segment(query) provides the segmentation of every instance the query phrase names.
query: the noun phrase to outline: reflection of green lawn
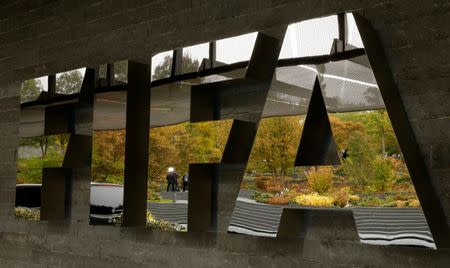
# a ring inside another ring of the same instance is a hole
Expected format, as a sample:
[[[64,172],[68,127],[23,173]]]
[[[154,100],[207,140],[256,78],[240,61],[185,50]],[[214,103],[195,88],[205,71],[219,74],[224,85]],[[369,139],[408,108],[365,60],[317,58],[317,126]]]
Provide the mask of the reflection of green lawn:
[[[148,199],[147,202],[150,203],[173,203],[173,200],[171,199]]]

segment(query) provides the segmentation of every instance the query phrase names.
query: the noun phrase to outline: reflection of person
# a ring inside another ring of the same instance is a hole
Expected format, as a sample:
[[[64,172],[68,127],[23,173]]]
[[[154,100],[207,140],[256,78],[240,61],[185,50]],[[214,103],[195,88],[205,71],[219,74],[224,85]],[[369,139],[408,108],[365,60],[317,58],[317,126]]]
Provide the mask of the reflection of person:
[[[189,177],[187,173],[183,176],[182,181],[183,191],[184,193],[188,185]]]
[[[341,152],[341,156],[344,160],[345,159],[349,156],[348,151],[347,149],[343,149]]]
[[[172,191],[178,191],[178,175],[173,167],[169,167],[168,170],[168,174],[166,175],[167,185],[167,193],[170,189],[171,187]]]

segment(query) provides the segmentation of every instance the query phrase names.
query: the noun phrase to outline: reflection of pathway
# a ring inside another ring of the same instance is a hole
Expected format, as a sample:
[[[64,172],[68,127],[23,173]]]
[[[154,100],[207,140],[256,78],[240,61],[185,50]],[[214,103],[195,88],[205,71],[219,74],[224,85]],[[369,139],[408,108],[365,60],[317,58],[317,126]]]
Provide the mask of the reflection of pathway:
[[[435,248],[434,243],[423,213],[420,208],[353,208],[354,216],[360,239],[362,243],[385,245],[411,245]],[[241,233],[250,235],[275,237],[276,235],[282,211],[284,206],[271,205],[267,204],[257,203],[253,200],[249,199],[250,192],[241,189],[231,221],[229,229],[230,232]],[[162,198],[175,199],[176,194],[176,203],[169,204],[155,203],[148,203],[148,209],[156,218],[183,225],[187,225],[187,193],[172,193],[161,193]]]
[[[355,208],[353,211],[360,238],[363,243],[386,245],[418,245],[432,248],[436,248],[433,240],[424,215],[422,209],[418,208]]]

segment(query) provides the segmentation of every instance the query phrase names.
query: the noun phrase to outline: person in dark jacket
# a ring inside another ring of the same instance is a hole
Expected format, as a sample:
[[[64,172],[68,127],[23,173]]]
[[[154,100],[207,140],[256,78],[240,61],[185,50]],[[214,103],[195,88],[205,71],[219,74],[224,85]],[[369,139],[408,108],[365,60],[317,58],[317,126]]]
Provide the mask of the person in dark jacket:
[[[170,189],[171,187],[172,191],[178,191],[178,175],[173,167],[169,167],[168,170],[168,174],[166,175],[167,185],[167,193]]]
[[[182,180],[183,191],[184,193],[188,185],[189,177],[187,172],[183,177]]]

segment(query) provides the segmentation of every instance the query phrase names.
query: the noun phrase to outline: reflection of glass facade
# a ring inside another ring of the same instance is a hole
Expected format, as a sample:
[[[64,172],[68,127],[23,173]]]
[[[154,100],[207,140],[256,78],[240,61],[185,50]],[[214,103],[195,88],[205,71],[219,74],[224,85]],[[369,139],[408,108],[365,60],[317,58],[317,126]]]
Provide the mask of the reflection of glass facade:
[[[277,68],[262,116],[276,116],[306,114],[313,87],[315,76],[319,77],[328,112],[345,112],[378,109],[385,108],[367,57],[362,50],[360,56],[334,62],[321,61],[317,64],[299,65],[292,63]],[[190,120],[190,90],[193,85],[245,77],[245,61],[250,59],[256,39],[257,33],[251,33],[215,41],[216,61],[213,69],[198,72],[198,67],[205,58],[209,58],[210,44],[205,43],[183,48],[182,74],[172,80],[156,81],[171,76],[173,51],[167,51],[152,56],[152,79],[153,83],[151,103],[151,126],[170,125]],[[332,45],[339,32],[337,15],[296,23],[289,26],[283,43],[280,59],[286,61],[286,59],[330,55]],[[97,94],[94,117],[94,128],[99,130],[121,128],[125,127],[126,93],[125,89]],[[21,125],[21,131],[24,135],[37,134],[43,129],[35,126],[43,122],[39,106],[33,106],[22,110],[22,121],[28,123]],[[349,49],[362,48],[362,43],[351,13],[347,15]],[[119,73],[126,77],[126,68],[118,68],[125,64],[117,64],[116,81]],[[231,69],[222,68],[238,62],[244,63]]]
[[[277,68],[275,79],[269,92],[269,98],[265,106],[264,115],[267,116],[285,114],[302,114],[306,113],[309,101],[312,91],[316,75],[318,75],[325,100],[326,105],[329,112],[344,112],[364,110],[381,109],[385,107],[371,69],[351,60],[344,60],[320,65],[307,65],[283,67]],[[360,60],[367,60],[367,56],[362,56]],[[295,103],[302,104],[304,105],[295,105]]]

